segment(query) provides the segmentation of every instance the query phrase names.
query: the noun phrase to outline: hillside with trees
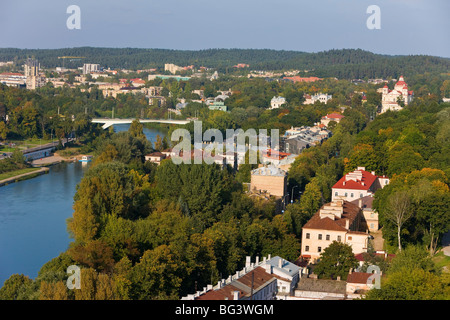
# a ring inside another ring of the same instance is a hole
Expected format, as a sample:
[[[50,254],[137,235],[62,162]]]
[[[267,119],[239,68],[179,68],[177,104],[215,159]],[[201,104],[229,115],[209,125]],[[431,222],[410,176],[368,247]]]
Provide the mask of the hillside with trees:
[[[252,70],[283,70],[294,69],[312,71],[304,74],[322,77],[336,77],[340,79],[398,77],[402,74],[415,75],[427,72],[436,73],[448,73],[450,69],[450,59],[423,55],[407,56],[392,56],[376,54],[359,49],[349,49],[335,50],[313,53],[280,50],[258,49],[210,49],[194,51],[184,50],[125,48],[110,48],[81,47],[77,48],[49,49],[27,49],[5,48],[0,49],[0,61],[14,61],[18,66],[28,57],[34,57],[38,59],[43,67],[50,68],[62,66],[63,62],[58,57],[66,56],[85,57],[80,59],[66,59],[65,67],[73,68],[81,66],[85,63],[97,63],[106,68],[123,68],[128,69],[163,68],[165,63],[173,63],[179,65],[194,65],[215,68],[224,73],[233,72],[233,66],[239,63],[249,64]]]

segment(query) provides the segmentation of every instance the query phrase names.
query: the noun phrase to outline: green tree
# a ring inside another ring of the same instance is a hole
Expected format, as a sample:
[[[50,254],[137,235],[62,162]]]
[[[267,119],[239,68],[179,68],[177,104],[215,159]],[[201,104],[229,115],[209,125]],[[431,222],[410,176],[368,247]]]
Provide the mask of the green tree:
[[[146,137],[144,133],[143,132],[143,126],[140,122],[140,121],[136,119],[134,120],[133,120],[128,130],[129,134],[133,137],[141,139],[146,139]]]
[[[342,280],[346,280],[350,269],[358,267],[358,262],[355,257],[352,250],[351,246],[347,244],[335,241],[334,241],[320,254],[320,259],[314,269],[314,273],[318,275],[320,279],[321,278],[336,279],[339,275]]]
[[[389,273],[403,272],[407,273],[411,270],[418,268],[428,272],[432,272],[436,273],[436,268],[434,263],[431,257],[428,253],[424,248],[417,245],[408,245],[405,249],[398,253],[395,257],[391,262],[388,269]]]
[[[302,210],[310,216],[317,212],[322,204],[322,195],[318,181],[316,178],[313,178],[310,183],[306,184],[305,190],[300,200],[300,206]]]
[[[20,295],[21,291],[23,291],[25,287],[30,286],[34,281],[28,277],[21,274],[13,274],[8,278],[0,289],[0,300],[18,300]]]
[[[406,191],[399,191],[393,194],[388,198],[388,202],[384,214],[385,218],[393,223],[397,228],[397,234],[398,248],[401,252],[402,249],[401,240],[402,227],[413,215],[413,210],[410,209],[411,205],[411,201],[410,197]]]
[[[186,270],[185,263],[172,251],[170,246],[162,245],[152,250],[147,250],[142,257],[141,261],[133,267],[131,272],[132,288],[129,296],[133,299],[141,300],[156,299],[169,299],[178,298],[178,291],[181,285],[183,277],[186,277]]]
[[[450,297],[450,277],[446,274],[439,276],[419,268],[408,269],[408,272],[400,271],[389,274],[386,278],[382,280],[380,289],[371,289],[365,297],[365,299],[369,300],[448,300]]]
[[[2,140],[6,140],[7,136],[9,132],[9,130],[6,125],[5,122],[1,121],[0,122],[0,139]]]

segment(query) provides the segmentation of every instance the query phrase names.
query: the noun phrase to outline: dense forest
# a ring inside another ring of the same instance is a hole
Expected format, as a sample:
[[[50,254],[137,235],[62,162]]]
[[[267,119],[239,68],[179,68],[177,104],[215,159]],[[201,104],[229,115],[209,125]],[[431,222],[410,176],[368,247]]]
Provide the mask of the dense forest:
[[[332,50],[314,53],[291,51],[281,51],[265,49],[212,49],[195,51],[181,50],[129,48],[108,48],[80,47],[78,48],[50,49],[26,49],[4,48],[0,49],[0,61],[16,61],[19,65],[25,58],[33,56],[38,59],[43,67],[50,68],[62,66],[63,61],[57,57],[66,56],[84,57],[80,59],[64,59],[65,66],[73,68],[81,66],[85,63],[98,63],[103,67],[132,69],[163,68],[165,63],[172,63],[183,66],[192,65],[216,68],[221,72],[232,72],[233,66],[239,63],[249,64],[252,70],[284,70],[293,69],[310,71],[305,75],[313,75],[321,77],[336,77],[340,79],[369,78],[385,78],[392,77],[396,78],[403,74],[413,75],[427,72],[448,73],[450,69],[450,59],[423,55],[407,56],[392,56],[376,54],[359,49],[352,49]]]

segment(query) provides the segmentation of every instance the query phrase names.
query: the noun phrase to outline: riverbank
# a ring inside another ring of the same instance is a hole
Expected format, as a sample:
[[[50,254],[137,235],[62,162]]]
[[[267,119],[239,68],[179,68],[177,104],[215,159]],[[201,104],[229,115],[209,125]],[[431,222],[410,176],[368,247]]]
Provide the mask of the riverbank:
[[[63,162],[73,162],[77,161],[77,157],[75,156],[69,157],[65,157],[60,155],[56,152],[51,156],[47,157],[33,160],[30,164],[34,167],[45,167],[49,166]]]
[[[49,169],[49,168],[45,167],[42,167],[38,168],[28,168],[26,169],[31,169],[27,172],[19,174],[0,180],[0,187],[12,183],[29,179],[36,177],[43,174],[48,173]],[[23,170],[18,170],[18,172],[20,172],[25,169],[21,169]],[[33,169],[35,170],[30,170]]]

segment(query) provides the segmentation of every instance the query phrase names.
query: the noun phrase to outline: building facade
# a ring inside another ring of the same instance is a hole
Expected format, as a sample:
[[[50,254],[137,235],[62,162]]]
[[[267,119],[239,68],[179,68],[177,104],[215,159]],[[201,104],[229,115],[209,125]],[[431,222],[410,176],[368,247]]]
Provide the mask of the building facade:
[[[354,254],[367,252],[368,242],[368,235],[364,228],[361,209],[356,205],[347,201],[341,200],[337,200],[324,205],[302,228],[301,257],[305,260],[313,262],[320,258],[321,253],[334,241],[341,242],[350,245]]]
[[[365,171],[365,167],[358,167],[357,169],[343,176],[332,188],[332,201],[339,199],[343,199],[347,201],[351,201],[368,196],[372,196],[377,189],[385,187],[389,182],[389,178],[385,176],[377,176],[374,171],[371,172]]]
[[[219,280],[216,286],[210,285],[195,293],[182,298],[181,300],[272,300],[287,295],[292,295],[297,284],[300,278],[300,268],[294,264],[278,256],[271,258],[270,254],[261,261],[256,257],[255,262],[251,263],[251,257],[247,256],[245,267],[227,278]]]
[[[397,111],[403,108],[399,103],[401,101],[405,106],[409,104],[413,99],[414,95],[413,91],[409,91],[407,83],[404,81],[404,77],[402,75],[398,81],[395,85],[393,90],[390,90],[386,84],[381,90],[382,94],[382,104],[380,113],[383,113],[389,110],[393,111]]]
[[[283,198],[285,197],[287,190],[287,172],[276,167],[271,165],[262,167],[255,169],[251,171],[251,175],[250,192],[260,192],[267,193],[273,196]]]
[[[276,96],[271,99],[271,109],[275,109],[279,108],[284,104],[286,103],[286,99],[284,97],[278,96]]]
[[[100,65],[98,64],[84,64],[83,67],[83,74],[89,74],[93,72],[96,72],[100,71]]]
[[[313,104],[317,101],[327,104],[328,100],[332,99],[332,95],[325,94],[321,93],[318,94],[314,95],[306,95],[304,96],[305,98],[304,104]]]

